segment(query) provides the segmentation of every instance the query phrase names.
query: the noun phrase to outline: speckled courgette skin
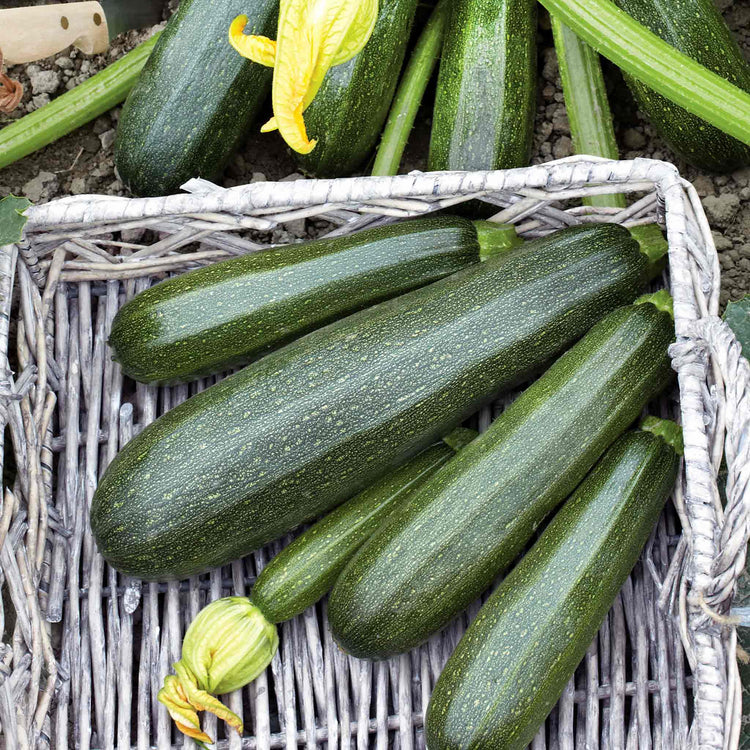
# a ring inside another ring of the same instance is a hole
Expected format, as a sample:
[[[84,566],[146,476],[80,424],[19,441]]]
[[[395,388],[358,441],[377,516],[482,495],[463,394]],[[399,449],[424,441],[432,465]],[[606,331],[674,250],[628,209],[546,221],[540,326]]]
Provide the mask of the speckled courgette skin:
[[[750,67],[713,0],[615,0],[617,5],[674,47],[750,94]],[[750,163],[750,147],[733,138],[655,92],[633,78],[626,75],[626,81],[641,109],[673,151],[690,163],[702,169],[719,172],[732,171]]]
[[[275,37],[279,0],[183,0],[170,20],[126,101],[120,118],[115,145],[115,161],[121,180],[137,195],[149,196],[175,193],[184,182],[193,177],[212,179],[219,174],[248,131],[270,90],[272,71],[240,56],[228,43],[228,27],[237,14],[249,15],[248,33]]]
[[[504,388],[523,381],[566,348],[609,311],[633,298],[647,270],[646,261],[628,231],[613,224],[572,228],[520,246],[507,258],[496,256],[422,288],[364,310],[304,336],[185,401],[147,427],[122,450],[104,474],[91,504],[91,526],[102,555],[121,572],[146,579],[182,578],[235,559],[343,502],[446,434]]]
[[[319,177],[336,177],[350,175],[364,165],[379,140],[399,78],[417,5],[417,0],[380,0],[378,18],[368,43],[360,53],[348,62],[330,69],[313,101],[305,112],[304,117],[308,135],[319,142],[308,155],[295,154],[295,158],[304,171]]]
[[[666,349],[674,336],[673,319],[649,302],[623,307],[609,314],[519,397],[484,433],[441,469],[405,505],[396,507],[386,523],[367,541],[336,580],[329,602],[329,620],[334,638],[343,649],[359,658],[383,658],[408,651],[428,638],[474,601],[519,554],[544,518],[574,489],[605,450],[636,418],[645,404],[668,383],[672,373]]]
[[[248,255],[212,265],[166,280],[136,296],[121,308],[114,320],[109,343],[125,374],[139,381],[165,383],[188,380],[247,362],[314,329],[367,306],[434,281],[479,260],[478,235],[469,221],[453,217],[432,217],[366,230],[349,236],[302,243]]]
[[[429,750],[521,750],[528,746],[577,667],[639,555],[674,484],[678,463],[677,454],[663,439],[647,432],[636,431],[625,434],[614,444],[549,525],[538,541],[486,602],[447,663],[435,687],[427,712],[426,737]]]
[[[523,167],[529,162],[536,105],[536,3],[532,0],[452,0],[451,16],[441,58],[434,109],[428,168],[432,170],[478,170]]]
[[[321,519],[273,558],[260,574],[252,590],[251,599],[269,622],[279,623],[296,616],[328,593],[342,569],[353,554],[377,528],[393,507],[404,501],[410,493],[418,487],[455,453],[445,442],[430,447]]]

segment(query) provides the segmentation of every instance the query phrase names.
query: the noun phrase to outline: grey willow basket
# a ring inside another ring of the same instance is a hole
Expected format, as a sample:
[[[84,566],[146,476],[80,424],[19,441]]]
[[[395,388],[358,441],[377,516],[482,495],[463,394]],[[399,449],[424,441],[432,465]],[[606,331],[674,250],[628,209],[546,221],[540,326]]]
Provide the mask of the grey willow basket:
[[[670,249],[668,282],[675,300],[677,342],[671,351],[680,389],[662,402],[663,414],[682,417],[686,443],[684,467],[672,501],[577,673],[534,742],[533,749],[737,747],[741,703],[731,602],[737,577],[744,565],[748,533],[748,365],[730,331],[718,317],[719,267],[709,228],[694,189],[669,164],[648,160],[616,162],[580,157],[518,170],[254,184],[225,190],[195,179],[181,195],[146,200],[79,195],[29,209],[24,242],[0,251],[0,420],[8,428],[4,459],[17,465],[16,478],[5,492],[0,519],[0,561],[5,594],[0,612],[0,716],[4,747],[169,748],[191,744],[177,733],[155,696],[172,662],[178,659],[185,626],[207,601],[232,593],[247,593],[257,573],[284,540],[223,569],[179,583],[145,584],[118,575],[99,556],[88,528],[88,505],[103,469],[132,434],[209,382],[167,388],[136,386],[123,377],[107,351],[108,328],[122,301],[167,274],[263,247],[251,238],[301,219],[322,219],[335,235],[480,198],[497,207],[497,220],[515,223],[521,235],[531,238],[579,222],[613,221],[630,225],[658,221],[667,228]],[[323,604],[281,627],[281,650],[264,676],[227,699],[231,708],[245,717],[246,731],[242,739],[206,717],[205,728],[225,748],[422,748],[422,722],[430,691],[444,663],[480,603],[413,653],[373,665],[341,654],[329,637]],[[628,209],[594,209],[580,204],[581,197],[617,192],[634,196]],[[723,455],[729,468],[725,504],[720,500],[716,478]],[[488,425],[501,404],[478,414],[480,429]]]

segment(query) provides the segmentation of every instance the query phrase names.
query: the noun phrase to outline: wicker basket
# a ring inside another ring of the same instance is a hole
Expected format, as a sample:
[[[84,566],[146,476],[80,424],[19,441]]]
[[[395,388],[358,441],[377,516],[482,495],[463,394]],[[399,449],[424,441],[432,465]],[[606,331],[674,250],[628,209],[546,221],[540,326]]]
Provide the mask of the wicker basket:
[[[176,733],[155,695],[171,663],[178,659],[184,627],[206,602],[231,592],[245,594],[278,543],[223,569],[179,583],[145,584],[119,575],[102,561],[89,534],[87,509],[99,477],[120,446],[160,414],[211,382],[168,388],[133,386],[110,359],[105,341],[113,316],[123,301],[166,274],[263,247],[249,238],[302,219],[322,218],[339,234],[478,198],[498,207],[498,219],[513,222],[524,237],[537,236],[579,222],[614,221],[631,225],[658,220],[667,226],[678,341],[670,352],[679,375],[679,405],[686,443],[684,470],[670,504],[575,677],[533,744],[533,748],[736,748],[741,704],[735,656],[736,634],[728,614],[737,576],[744,566],[749,521],[743,495],[748,477],[748,367],[730,330],[718,319],[719,267],[709,228],[694,189],[669,164],[648,160],[613,162],[585,157],[503,172],[420,174],[399,177],[260,183],[225,190],[198,179],[185,186],[190,194],[151,199],[76,196],[29,209],[24,243],[0,251],[0,419],[8,426],[18,473],[0,512],[0,558],[5,585],[0,620],[0,714],[4,747],[167,748],[191,744]],[[244,715],[247,735],[241,739],[206,717],[206,731],[228,748],[424,747],[422,723],[431,688],[451,651],[480,603],[419,649],[384,663],[359,662],[338,651],[328,633],[324,604],[281,626],[281,647],[269,670],[251,685],[227,698],[232,710]],[[615,192],[639,194],[627,209],[594,209],[580,205],[581,196]],[[723,454],[729,467],[726,505],[722,507],[715,480]],[[674,396],[663,400],[663,415],[678,414]],[[496,408],[479,413],[479,427],[487,427]],[[13,334],[13,374],[7,357]]]

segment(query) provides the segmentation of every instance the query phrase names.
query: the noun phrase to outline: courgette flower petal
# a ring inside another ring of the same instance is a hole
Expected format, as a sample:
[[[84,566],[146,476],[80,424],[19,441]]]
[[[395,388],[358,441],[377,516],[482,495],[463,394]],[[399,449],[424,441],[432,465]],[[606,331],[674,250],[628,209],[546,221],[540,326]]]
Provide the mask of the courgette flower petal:
[[[246,36],[242,33],[247,21],[245,16],[237,17],[230,27],[230,42],[240,54],[262,64],[274,66],[272,97],[274,117],[261,128],[261,133],[278,129],[285,140],[298,153],[310,153],[317,141],[308,139],[303,114],[316,95],[329,68],[346,62],[360,52],[370,38],[377,18],[379,0],[281,0],[276,44],[263,37]]]
[[[241,734],[243,730],[242,720],[212,694],[228,693],[245,685],[257,677],[270,662],[278,646],[277,628],[267,621],[258,608],[245,597],[227,597],[207,605],[192,622],[185,635],[182,648],[182,658],[173,665],[177,675],[167,676],[157,698],[167,707],[179,730],[200,742],[212,743],[211,738],[201,731],[198,715],[198,711],[206,711],[225,721]]]
[[[230,25],[229,34],[229,41],[233,48],[242,56],[267,67],[274,67],[276,51],[276,42],[264,36],[246,35],[243,31],[249,19],[245,14],[236,17]]]
[[[211,738],[201,730],[199,720],[196,709],[189,703],[177,676],[171,675],[165,678],[164,686],[158,693],[158,700],[167,707],[170,717],[174,720],[177,727],[182,733],[198,742],[212,743]]]

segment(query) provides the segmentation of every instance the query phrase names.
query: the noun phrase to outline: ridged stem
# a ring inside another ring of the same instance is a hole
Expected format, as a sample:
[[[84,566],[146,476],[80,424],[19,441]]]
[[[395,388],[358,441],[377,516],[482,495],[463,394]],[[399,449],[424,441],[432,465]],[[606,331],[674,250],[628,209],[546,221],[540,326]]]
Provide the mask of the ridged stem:
[[[673,421],[652,416],[646,416],[642,420],[639,426],[641,430],[650,432],[660,437],[669,445],[673,448],[678,455],[683,455],[684,451],[684,446],[682,430],[681,426]]]
[[[629,228],[630,233],[639,244],[640,250],[648,259],[647,281],[650,281],[660,275],[666,266],[668,251],[668,244],[658,224],[649,224]]]
[[[160,35],[156,34],[120,59],[66,93],[57,97],[48,104],[20,118],[0,130],[0,169],[34,152],[66,135],[111,109],[125,99],[135,83]]]
[[[437,63],[442,45],[449,9],[448,0],[440,0],[424,28],[415,47],[397,90],[377,153],[372,172],[372,176],[388,176],[397,174],[405,148],[426,88]]]
[[[682,107],[750,146],[750,95],[677,50],[621,10],[610,0],[540,0],[543,6],[598,52],[611,60],[624,71]]]
[[[491,257],[505,253],[522,244],[523,240],[517,234],[514,226],[510,224],[504,224],[481,220],[472,221],[475,228],[480,249],[479,255],[481,260],[485,260]]]
[[[616,160],[619,156],[607,94],[598,53],[580,39],[556,17],[552,15],[551,23],[562,83],[565,102],[575,153],[593,155]],[[611,194],[586,197],[583,203],[590,206],[624,208],[626,204],[624,194]]]
[[[479,433],[471,428],[458,427],[442,439],[443,441],[456,452],[460,451],[475,439]]]
[[[651,303],[658,309],[669,314],[674,321],[673,299],[669,293],[664,288],[655,292],[646,294],[639,297],[634,301],[634,304],[642,304]]]

